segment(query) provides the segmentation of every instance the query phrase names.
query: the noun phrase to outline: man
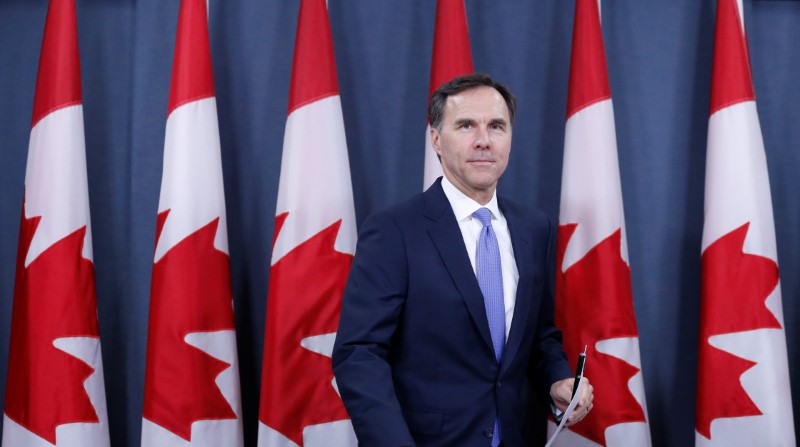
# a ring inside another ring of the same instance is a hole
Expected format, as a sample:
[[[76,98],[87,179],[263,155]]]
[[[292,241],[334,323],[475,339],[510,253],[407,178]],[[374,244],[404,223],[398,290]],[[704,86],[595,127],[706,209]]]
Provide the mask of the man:
[[[496,196],[497,183],[507,166],[516,104],[512,92],[485,74],[461,76],[440,87],[432,96],[428,111],[432,143],[442,163],[444,177],[423,193],[406,202],[370,216],[361,227],[356,253],[344,294],[339,329],[333,353],[333,368],[341,396],[349,413],[361,446],[527,446],[535,442],[525,437],[530,397],[535,387],[546,387],[556,408],[563,411],[570,400],[574,380],[561,345],[561,334],[553,325],[553,300],[549,285],[552,272],[554,227],[546,216]],[[569,424],[578,422],[591,410],[593,395],[588,380]]]

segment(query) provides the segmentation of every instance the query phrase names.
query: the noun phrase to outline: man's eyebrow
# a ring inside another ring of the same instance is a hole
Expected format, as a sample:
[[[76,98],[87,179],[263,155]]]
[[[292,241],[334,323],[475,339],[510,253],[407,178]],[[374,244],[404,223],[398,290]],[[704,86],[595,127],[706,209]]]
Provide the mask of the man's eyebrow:
[[[504,125],[504,126],[508,124],[507,120],[504,118],[495,118],[490,121],[490,124],[499,124]]]
[[[464,124],[473,124],[477,121],[471,118],[459,118],[461,119],[457,119],[454,123],[455,126],[460,126]]]

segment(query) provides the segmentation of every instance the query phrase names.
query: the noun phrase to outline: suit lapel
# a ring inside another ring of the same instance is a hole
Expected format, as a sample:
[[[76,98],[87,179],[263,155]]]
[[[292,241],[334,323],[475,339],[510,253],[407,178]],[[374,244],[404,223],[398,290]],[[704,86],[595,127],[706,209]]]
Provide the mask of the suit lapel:
[[[425,192],[424,215],[432,221],[428,228],[429,234],[464,301],[469,312],[489,349],[493,351],[491,337],[482,294],[468,256],[460,229],[447,199],[442,188],[440,179]]]
[[[505,201],[498,197],[498,203],[508,224],[515,259],[519,275],[519,281],[517,287],[514,313],[509,334],[503,354],[502,366],[507,367],[517,354],[519,349],[530,312],[532,297],[530,297],[532,276],[527,273],[531,271],[530,259],[532,248],[529,236],[523,229],[523,219],[516,208],[507,205]]]

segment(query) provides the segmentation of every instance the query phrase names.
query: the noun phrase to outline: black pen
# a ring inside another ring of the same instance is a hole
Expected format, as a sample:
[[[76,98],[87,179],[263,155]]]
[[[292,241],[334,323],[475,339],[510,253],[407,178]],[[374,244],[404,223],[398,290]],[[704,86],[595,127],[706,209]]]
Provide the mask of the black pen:
[[[571,398],[571,401],[575,396],[578,390],[580,381],[583,376],[585,365],[586,355],[586,351],[589,345],[585,345],[584,351],[581,353],[579,355],[573,387]]]

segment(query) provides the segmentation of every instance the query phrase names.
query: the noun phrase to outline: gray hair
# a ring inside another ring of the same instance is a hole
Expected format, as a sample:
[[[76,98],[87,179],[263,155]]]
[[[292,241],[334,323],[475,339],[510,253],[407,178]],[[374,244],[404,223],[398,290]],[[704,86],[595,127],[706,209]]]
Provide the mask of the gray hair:
[[[502,96],[506,103],[509,113],[510,123],[513,125],[516,113],[516,99],[514,95],[508,87],[495,81],[492,77],[487,74],[481,73],[475,73],[456,77],[439,87],[431,96],[428,107],[428,121],[431,127],[441,131],[441,127],[444,115],[444,111],[446,103],[448,97],[470,89],[483,86],[487,86],[495,89]]]

